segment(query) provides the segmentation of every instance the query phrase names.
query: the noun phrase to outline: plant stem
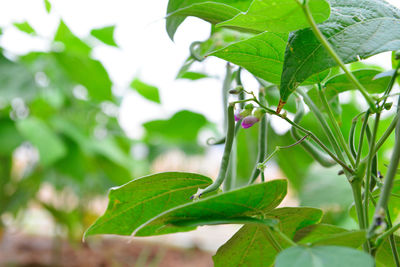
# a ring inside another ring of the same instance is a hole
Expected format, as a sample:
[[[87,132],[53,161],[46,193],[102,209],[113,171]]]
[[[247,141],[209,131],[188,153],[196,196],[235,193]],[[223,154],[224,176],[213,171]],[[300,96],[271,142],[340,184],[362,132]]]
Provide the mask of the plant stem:
[[[368,125],[368,121],[370,113],[370,112],[368,109],[367,112],[365,114],[363,123],[362,128],[360,133],[359,144],[357,152],[356,163],[355,163],[358,168],[361,159],[362,153],[362,149],[364,137],[365,132]]]
[[[308,0],[304,0],[304,3],[300,5],[309,23],[314,34],[317,38],[334,60],[342,69],[350,80],[362,94],[370,107],[371,111],[376,111],[377,109],[374,102],[367,92],[363,85],[356,78],[351,71],[349,71],[341,59],[334,50],[325,37],[321,32],[317,26],[314,20],[312,15],[308,4]]]
[[[343,167],[343,169],[344,169],[351,174],[354,174],[354,170],[347,166],[346,163],[341,160],[332,152],[327,148],[323,142],[318,139],[312,132],[306,129],[299,125],[299,124],[295,123],[285,116],[281,114],[276,113],[276,111],[266,107],[260,103],[257,99],[254,98],[250,100],[252,100],[258,104],[261,107],[268,113],[279,117],[283,119],[294,127],[306,134],[308,134],[312,140],[318,144],[333,160]]]
[[[387,128],[380,139],[377,142],[375,146],[375,150],[374,153],[377,153],[381,147],[389,137],[395,128],[399,120],[400,116],[399,112],[394,118],[391,123]]]
[[[292,246],[296,246],[298,245],[285,234],[281,231],[277,228],[279,227],[275,227],[271,229],[273,230],[273,231],[277,233],[280,237]]]
[[[265,115],[260,119],[258,138],[258,155],[256,165],[254,168],[250,177],[249,184],[253,183],[256,180],[260,173],[260,170],[261,169],[257,168],[257,164],[263,162],[265,158],[266,149],[267,131],[267,116]],[[259,100],[263,105],[265,104],[265,100],[263,88],[260,88],[259,96]]]
[[[400,160],[400,120],[398,120],[396,125],[395,142],[394,148],[388,168],[380,196],[377,207],[376,207],[374,216],[373,223],[370,227],[368,234],[369,238],[370,237],[374,236],[376,228],[382,224],[385,214],[385,212],[390,196],[397,170]],[[400,110],[398,109],[396,114],[400,114]],[[398,105],[400,102],[400,96],[399,98]]]
[[[366,173],[366,178],[364,188],[364,211],[365,225],[367,229],[369,226],[368,208],[369,204],[369,196],[368,192],[370,191],[371,178],[372,174],[372,163],[375,156],[374,152],[375,142],[379,124],[380,118],[381,113],[379,111],[375,116],[375,121],[373,130],[369,142],[370,148],[368,156],[367,166]]]
[[[345,160],[339,145],[330,128],[325,119],[320,111],[314,103],[309,97],[306,93],[301,90],[297,90],[298,93],[302,96],[304,101],[313,113],[314,115],[317,119],[335,151],[338,158],[344,162]]]
[[[399,223],[395,225],[380,235],[376,240],[376,244],[379,245],[387,238],[400,228],[400,223]]]
[[[336,120],[334,117],[333,113],[323,91],[319,88],[318,93],[321,100],[322,104],[327,112],[332,125],[336,135],[337,136],[342,149],[344,150],[350,162],[353,167],[355,166],[355,162],[353,156],[350,151],[344,138],[344,137]]]
[[[316,147],[312,143],[307,140],[304,140],[301,144],[305,151],[309,154],[324,167],[330,167],[336,164],[338,164],[327,155],[326,154]],[[300,98],[296,98],[297,106],[297,111],[295,116],[293,120],[294,123],[299,123],[301,120],[304,114],[304,106]],[[291,127],[291,134],[293,138],[297,141],[301,139],[302,138],[295,127]]]

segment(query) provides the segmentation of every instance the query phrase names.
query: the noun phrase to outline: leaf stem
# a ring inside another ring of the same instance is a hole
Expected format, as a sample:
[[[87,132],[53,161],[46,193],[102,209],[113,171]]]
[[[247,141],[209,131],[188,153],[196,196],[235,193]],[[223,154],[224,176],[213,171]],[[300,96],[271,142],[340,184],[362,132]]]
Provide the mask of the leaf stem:
[[[315,21],[312,15],[308,4],[309,0],[304,0],[304,4],[300,4],[305,15],[309,23],[314,34],[321,43],[325,48],[334,60],[342,69],[350,80],[362,94],[370,107],[371,111],[377,111],[377,109],[374,102],[364,87],[353,74],[351,71],[349,71],[341,59],[334,50],[325,37],[321,32],[317,26]]]
[[[323,91],[319,87],[318,92],[319,96],[322,103],[322,104],[327,112],[332,125],[336,135],[337,136],[342,149],[344,150],[350,162],[353,167],[355,166],[355,162],[353,156],[350,151],[344,138],[344,137],[336,120],[334,117],[332,110],[329,104]]]
[[[370,112],[371,111],[367,110],[364,117],[363,123],[360,134],[358,150],[357,151],[356,163],[355,163],[358,168],[361,159],[362,153],[362,149],[364,137],[365,132],[368,125],[368,121],[370,113]]]

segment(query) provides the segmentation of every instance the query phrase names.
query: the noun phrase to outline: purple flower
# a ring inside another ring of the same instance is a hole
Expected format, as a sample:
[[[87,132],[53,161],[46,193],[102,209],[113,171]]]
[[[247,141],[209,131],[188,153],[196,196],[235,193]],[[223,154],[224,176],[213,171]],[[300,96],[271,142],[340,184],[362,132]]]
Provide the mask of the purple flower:
[[[236,122],[241,120],[242,119],[243,119],[242,115],[240,114],[241,112],[241,110],[236,110],[234,114],[234,117]]]
[[[252,116],[248,116],[242,120],[242,127],[246,129],[249,128],[259,121],[259,118]]]

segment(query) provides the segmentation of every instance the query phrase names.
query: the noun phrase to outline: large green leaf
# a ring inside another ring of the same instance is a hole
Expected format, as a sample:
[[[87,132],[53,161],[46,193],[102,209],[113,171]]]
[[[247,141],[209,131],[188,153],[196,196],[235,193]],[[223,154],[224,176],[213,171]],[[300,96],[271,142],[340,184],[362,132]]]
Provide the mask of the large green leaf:
[[[158,103],[160,103],[160,98],[158,88],[154,86],[147,84],[143,82],[137,78],[136,78],[132,81],[131,86],[131,88],[135,89],[137,92],[145,98],[151,101]]]
[[[312,247],[294,246],[282,251],[278,256],[275,263],[275,267],[289,267],[293,266],[300,267],[335,267],[339,266],[346,267],[356,267],[354,266],[370,267],[374,267],[374,260],[370,255],[364,252],[351,248],[335,246],[320,246]]]
[[[395,267],[397,266],[394,260],[390,243],[388,239],[386,239],[383,243],[378,249],[376,253],[376,259],[377,267]],[[397,248],[397,251],[400,247],[400,237],[396,234],[394,237]]]
[[[63,157],[66,153],[66,149],[63,143],[56,133],[51,130],[46,123],[36,118],[32,117],[17,122],[17,127],[21,135],[30,141],[39,151],[40,161],[44,166],[48,166]]]
[[[208,186],[213,181],[209,178],[201,175],[191,173],[171,172],[166,172],[147,176],[136,179],[122,186],[111,189],[109,193],[109,202],[106,212],[85,232],[85,237],[96,234],[107,234],[130,235],[139,227],[152,218],[167,210],[190,201],[190,196],[194,194],[199,187],[202,188]]]
[[[325,36],[336,52],[345,63],[353,62],[385,51],[396,50],[400,48],[400,11],[384,1],[366,0],[330,0],[331,8],[332,12],[330,18],[319,26],[320,32]],[[282,75],[280,92],[282,101],[286,101],[292,92],[306,79],[313,74],[320,72],[336,65],[336,63],[314,35],[311,28],[295,31],[289,38],[288,45],[286,49],[284,66]]]
[[[114,37],[114,33],[115,27],[113,24],[112,26],[102,27],[104,28],[95,29],[91,30],[90,34],[105,44],[116,47],[118,47],[118,46],[115,42]]]
[[[232,266],[250,266],[254,267],[263,266],[270,266],[279,252],[270,242],[272,236],[284,248],[291,246],[287,242],[281,239],[280,236],[271,231],[265,226],[251,224],[247,224],[240,229],[236,234],[221,247],[218,250],[216,254],[213,258],[215,266],[226,266],[227,261]],[[322,216],[322,212],[318,209],[298,207],[300,208],[282,208],[276,209],[266,214],[264,218],[274,218],[279,220],[278,228],[291,238],[296,230],[318,222]]]
[[[390,76],[376,76],[381,72],[377,70],[371,69],[361,69],[359,70],[353,71],[354,76],[357,78],[369,93],[382,93],[386,88],[391,78]],[[352,90],[356,89],[354,85],[348,78],[346,74],[339,74],[332,77],[326,81],[325,86],[325,92],[326,96],[329,100],[338,94],[345,91]]]
[[[269,82],[276,84],[280,83],[282,69],[284,57],[284,53],[288,37],[288,34],[284,34],[269,32],[265,32],[246,40],[235,43],[210,54],[221,58],[243,67],[253,74]]]
[[[255,32],[273,31],[274,32],[288,32],[307,27],[309,26],[308,22],[298,1],[294,0],[254,0],[246,13],[240,13],[231,19],[220,23],[216,26],[223,26],[246,31]],[[320,23],[328,19],[330,12],[329,4],[324,0],[310,0],[309,3],[310,9],[316,22]]]
[[[213,6],[214,8],[217,6],[216,3],[228,5],[231,13],[234,7],[235,8],[241,11],[245,11],[251,3],[251,0],[217,0],[213,1],[201,0],[169,0],[167,10],[167,15],[175,12],[179,12],[180,9],[199,10],[196,6],[202,3],[208,2],[215,3],[210,5],[205,6],[209,7]],[[167,17],[166,22],[166,28],[169,36],[172,40],[175,33],[180,24],[186,19],[186,15],[176,15]],[[217,17],[222,16],[216,12],[209,13],[213,11],[204,11],[203,15],[204,14],[209,14],[207,19],[211,19],[211,15]],[[221,11],[220,6],[218,6],[218,11]],[[190,6],[195,5],[193,8]]]
[[[170,223],[198,220],[206,221],[210,220],[214,221],[240,217],[249,217],[257,215],[262,215],[273,209],[282,201],[286,194],[287,188],[287,184],[286,180],[274,180],[269,182],[249,186],[245,187],[206,198],[174,208],[156,217],[149,222],[135,233],[136,236],[163,235],[162,234],[194,230],[193,227],[178,227]]]

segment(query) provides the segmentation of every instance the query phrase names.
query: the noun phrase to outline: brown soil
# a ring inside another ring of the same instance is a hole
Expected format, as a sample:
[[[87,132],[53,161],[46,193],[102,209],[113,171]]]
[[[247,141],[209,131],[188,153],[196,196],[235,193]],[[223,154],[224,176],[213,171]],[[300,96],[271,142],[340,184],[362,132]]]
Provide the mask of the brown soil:
[[[72,245],[64,240],[55,241],[55,240],[47,237],[9,234],[5,234],[0,242],[0,267],[27,266],[34,266],[97,267],[120,267],[118,266],[153,267],[157,266],[166,267],[206,267],[213,266],[212,261],[212,254],[195,248],[191,249],[184,249],[146,242],[134,240],[127,241],[126,239],[112,238],[93,240],[87,243],[76,244]]]

